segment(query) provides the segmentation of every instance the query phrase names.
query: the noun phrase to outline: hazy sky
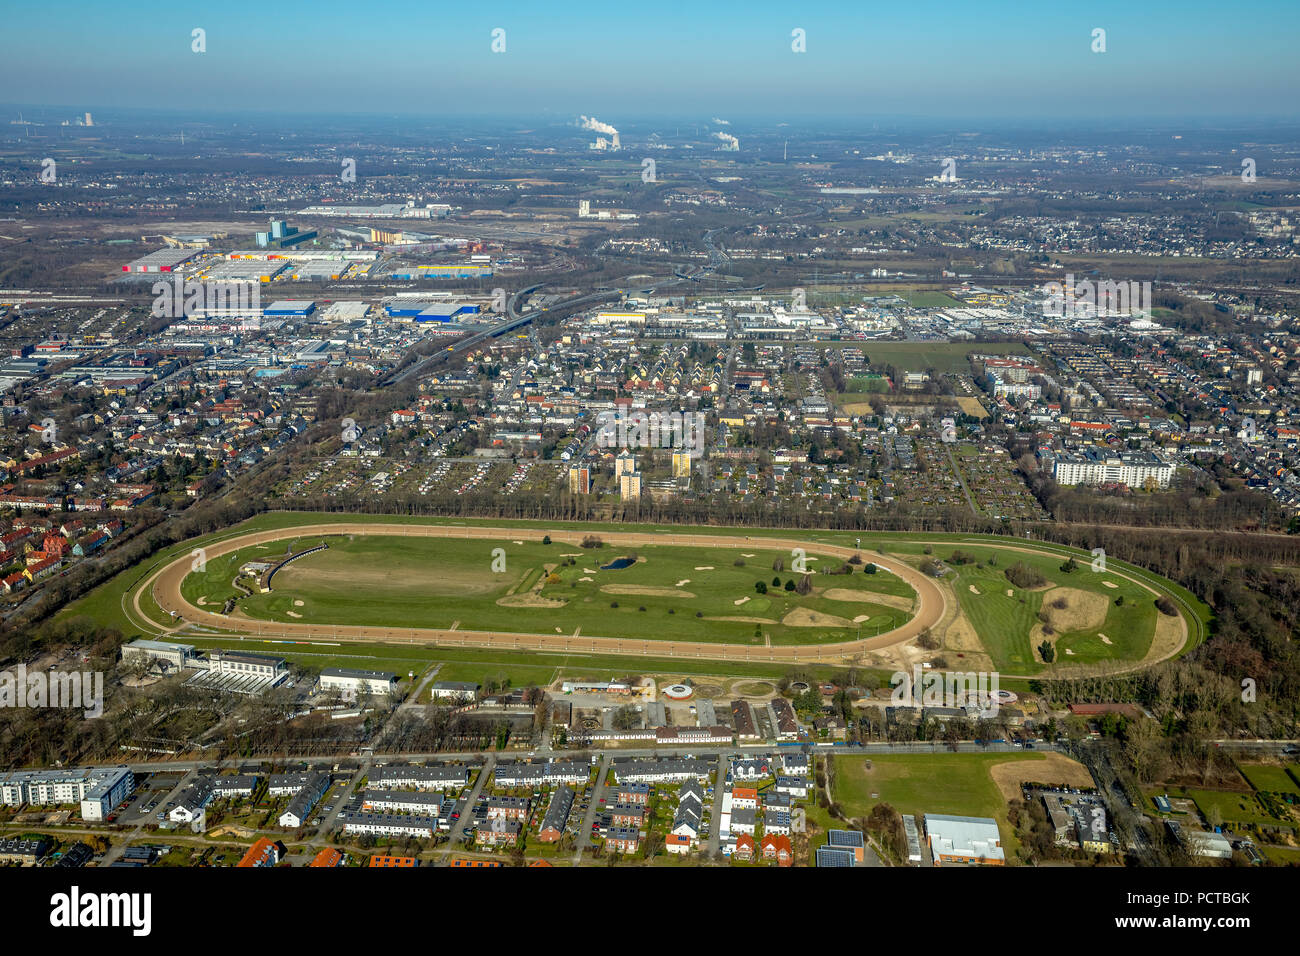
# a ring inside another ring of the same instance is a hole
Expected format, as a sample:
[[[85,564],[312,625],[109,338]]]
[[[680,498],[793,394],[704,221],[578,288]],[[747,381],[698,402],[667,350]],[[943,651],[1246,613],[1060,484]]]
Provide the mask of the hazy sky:
[[[1241,5],[1209,0],[1122,0],[1118,2],[870,0],[778,3],[761,0],[506,2],[231,0],[202,4],[45,0],[9,4],[0,17],[0,101],[85,108],[130,107],[325,113],[485,114],[566,118],[585,111],[617,123],[642,116],[808,119],[911,115],[1036,119],[1065,127],[1110,118],[1293,117],[1300,98],[1300,0],[1257,0]],[[206,53],[191,52],[193,28],[206,30]],[[1092,52],[1094,27],[1106,30],[1106,53]],[[505,29],[505,53],[491,52],[493,28]],[[806,53],[792,52],[793,29],[805,30]]]

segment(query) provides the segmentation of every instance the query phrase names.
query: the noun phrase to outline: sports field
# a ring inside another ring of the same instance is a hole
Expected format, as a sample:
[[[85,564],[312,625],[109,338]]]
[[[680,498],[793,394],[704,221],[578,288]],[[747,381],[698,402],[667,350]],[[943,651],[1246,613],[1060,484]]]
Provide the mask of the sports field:
[[[887,803],[900,813],[919,815],[928,813],[995,818],[998,822],[1009,863],[1019,845],[1007,819],[1008,799],[995,778],[1003,767],[1017,779],[1036,782],[1091,783],[1086,769],[1058,754],[1026,753],[957,754],[945,752],[932,755],[837,756],[834,798],[848,818],[866,817],[877,803]]]
[[[812,575],[813,592],[802,596],[786,587],[803,576],[773,565],[791,565],[791,552],[759,548],[698,548],[663,546],[591,549],[519,539],[484,539],[469,543],[452,539],[354,535],[337,535],[289,542],[295,551],[324,542],[329,547],[293,562],[275,575],[272,591],[239,598],[237,614],[258,620],[326,624],[529,632],[586,633],[649,640],[662,639],[761,644],[837,642],[890,630],[908,620],[916,598],[912,588],[889,572]],[[285,553],[279,542],[244,549],[210,560],[203,573],[190,573],[181,585],[183,597],[201,607],[218,606],[239,593],[231,584],[242,565]],[[842,559],[808,553],[808,569],[843,567]],[[626,567],[611,567],[621,559],[633,561]]]

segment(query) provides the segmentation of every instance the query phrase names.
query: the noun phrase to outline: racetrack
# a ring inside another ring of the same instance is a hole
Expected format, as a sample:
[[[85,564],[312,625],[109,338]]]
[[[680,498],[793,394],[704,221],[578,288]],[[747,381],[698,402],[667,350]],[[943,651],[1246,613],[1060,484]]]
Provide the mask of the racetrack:
[[[869,560],[902,579],[915,590],[918,599],[915,615],[902,626],[873,637],[835,644],[754,646],[719,643],[632,639],[583,634],[570,635],[420,628],[400,628],[261,621],[217,614],[191,604],[182,597],[181,584],[191,569],[192,558],[187,553],[164,565],[135,590],[131,601],[138,616],[148,619],[140,604],[140,594],[147,586],[160,607],[186,622],[258,638],[350,642],[414,643],[571,653],[593,653],[730,660],[783,660],[795,662],[834,662],[909,641],[941,622],[946,609],[945,595],[931,578],[899,560],[872,554]],[[577,547],[588,532],[482,527],[459,527],[352,522],[297,526],[249,533],[207,545],[204,550],[207,561],[253,545],[287,539],[339,534],[465,538],[550,540]],[[626,549],[657,544],[707,548],[768,547],[795,548],[846,559],[862,551],[794,539],[652,533],[599,532],[605,544]]]

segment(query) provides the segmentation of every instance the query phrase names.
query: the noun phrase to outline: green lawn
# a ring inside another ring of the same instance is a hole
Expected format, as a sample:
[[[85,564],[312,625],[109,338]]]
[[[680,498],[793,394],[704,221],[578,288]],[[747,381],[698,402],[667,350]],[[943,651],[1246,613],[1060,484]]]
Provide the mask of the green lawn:
[[[1150,649],[1158,612],[1154,606],[1154,596],[1136,584],[1112,574],[1092,572],[1089,562],[1078,558],[1078,569],[1067,574],[1060,570],[1063,560],[1058,556],[1011,553],[1001,549],[962,544],[954,548],[935,548],[933,557],[946,561],[958,549],[976,559],[974,563],[952,566],[956,574],[947,576],[964,610],[998,669],[1019,673],[1043,671],[1033,651],[1031,636],[1046,595],[1050,600],[1057,596],[1047,589],[1024,590],[1016,587],[1006,578],[1005,569],[1017,561],[1038,570],[1051,585],[1102,595],[1108,603],[1101,626],[1061,632],[1056,639],[1057,663],[1089,663],[1105,659],[1140,660]],[[895,545],[893,550],[920,554],[920,547]],[[991,556],[997,560],[993,567],[985,564]],[[1112,643],[1106,644],[1099,635],[1105,635]],[[1124,605],[1114,603],[1122,595]]]
[[[1264,792],[1283,792],[1300,794],[1300,785],[1285,767],[1260,764],[1243,764],[1238,767],[1248,781],[1256,790]],[[1292,774],[1300,775],[1300,765],[1292,765]]]
[[[256,619],[367,626],[426,627],[574,634],[648,640],[671,639],[758,644],[816,644],[851,640],[860,633],[852,620],[866,614],[861,634],[882,633],[908,620],[910,612],[870,601],[872,593],[913,598],[912,589],[891,574],[814,575],[815,592],[805,597],[771,585],[775,576],[783,583],[799,578],[792,571],[773,572],[774,560],[792,563],[789,552],[751,548],[652,546],[638,549],[639,562],[623,569],[603,569],[626,552],[609,547],[587,551],[569,545],[529,542],[374,536],[331,536],[328,549],[304,557],[276,574],[273,591],[240,599],[241,612]],[[191,574],[183,590],[191,601],[219,606],[232,592],[229,582],[242,563],[267,558],[266,545],[210,561],[204,574]],[[830,615],[846,623],[803,626],[784,623],[787,615],[799,609]],[[809,568],[840,566],[841,561],[809,553]],[[824,592],[844,588],[862,597],[862,601],[831,599]],[[535,596],[555,606],[521,606],[520,602],[539,584]],[[505,552],[505,572],[491,570],[495,549]],[[297,542],[300,547],[316,544],[314,537]],[[758,580],[768,589],[766,594],[756,593]],[[652,590],[621,594],[623,588]],[[283,554],[283,543],[269,548]]]
[[[1211,823],[1244,824],[1261,824],[1270,825],[1282,822],[1268,813],[1252,793],[1190,789],[1184,791],[1180,789],[1176,794],[1171,790],[1171,795],[1187,796],[1194,800],[1199,810],[1209,820],[1210,809],[1217,809],[1220,815],[1220,819]]]
[[[672,682],[689,677],[700,683],[716,683],[739,677],[778,679],[795,669],[819,680],[844,671],[827,665],[794,665],[783,662],[734,662],[607,655],[516,653],[490,648],[454,648],[425,645],[367,643],[329,646],[327,642],[305,642],[269,641],[183,635],[183,639],[201,649],[237,647],[248,652],[273,654],[312,669],[335,667],[379,668],[404,673],[414,669],[418,675],[428,664],[441,663],[437,679],[482,682],[489,678],[509,678],[513,687],[544,683],[560,676],[606,681],[627,676],[630,670]],[[890,672],[858,669],[862,673],[874,673],[884,687]]]

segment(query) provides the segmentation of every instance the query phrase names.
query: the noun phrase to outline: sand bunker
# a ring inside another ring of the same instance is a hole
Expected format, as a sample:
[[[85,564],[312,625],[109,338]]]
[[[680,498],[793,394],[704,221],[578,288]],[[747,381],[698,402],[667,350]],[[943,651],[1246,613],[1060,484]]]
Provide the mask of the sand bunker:
[[[755,554],[749,553],[742,553],[741,556],[746,558],[750,558],[755,556]]]
[[[521,546],[525,543],[521,540],[516,540],[512,542],[517,546]]]
[[[583,572],[590,575],[599,573],[594,569],[589,569],[584,567]]]
[[[197,600],[197,604],[200,606],[204,606],[207,604],[206,597],[200,596]]]
[[[698,566],[693,569],[699,571],[715,570],[714,566]]]
[[[679,588],[686,584],[690,583],[690,579],[684,579],[677,581],[675,586]]]
[[[979,595],[982,593],[973,585],[969,585],[968,588],[971,594]]]
[[[595,580],[589,576],[584,576],[579,579],[579,582],[590,582]]]
[[[1104,644],[1109,645],[1113,645],[1113,641],[1105,634],[1099,633],[1098,636]]]
[[[295,599],[293,603],[295,607],[300,607],[304,606],[304,601]]]
[[[302,618],[303,615],[294,611],[286,611],[287,615],[294,618]]]
[[[688,591],[665,587],[634,585],[604,585],[600,590],[605,593],[614,594],[673,597],[696,598],[695,594]]]
[[[1116,589],[1120,586],[1117,583],[1109,581],[1103,581],[1102,583],[1104,587],[1111,589]]]
[[[1066,648],[1064,653],[1069,656],[1074,656],[1075,652],[1073,649]]]
[[[1007,597],[1011,597],[1014,596],[1014,592],[1012,589],[1008,589],[1004,592]]]
[[[869,620],[871,616],[867,615],[859,615],[852,619],[852,623],[859,624]]]
[[[567,602],[562,600],[542,597],[534,593],[530,592],[525,594],[508,595],[497,599],[495,603],[499,606],[508,607],[541,608],[557,608],[564,607]]]
[[[794,627],[816,627],[821,626],[852,627],[853,623],[848,619],[803,608],[796,608],[788,613],[781,621],[783,625]]]
[[[742,605],[750,601],[752,599],[747,596],[733,601],[733,604],[737,606]]]

